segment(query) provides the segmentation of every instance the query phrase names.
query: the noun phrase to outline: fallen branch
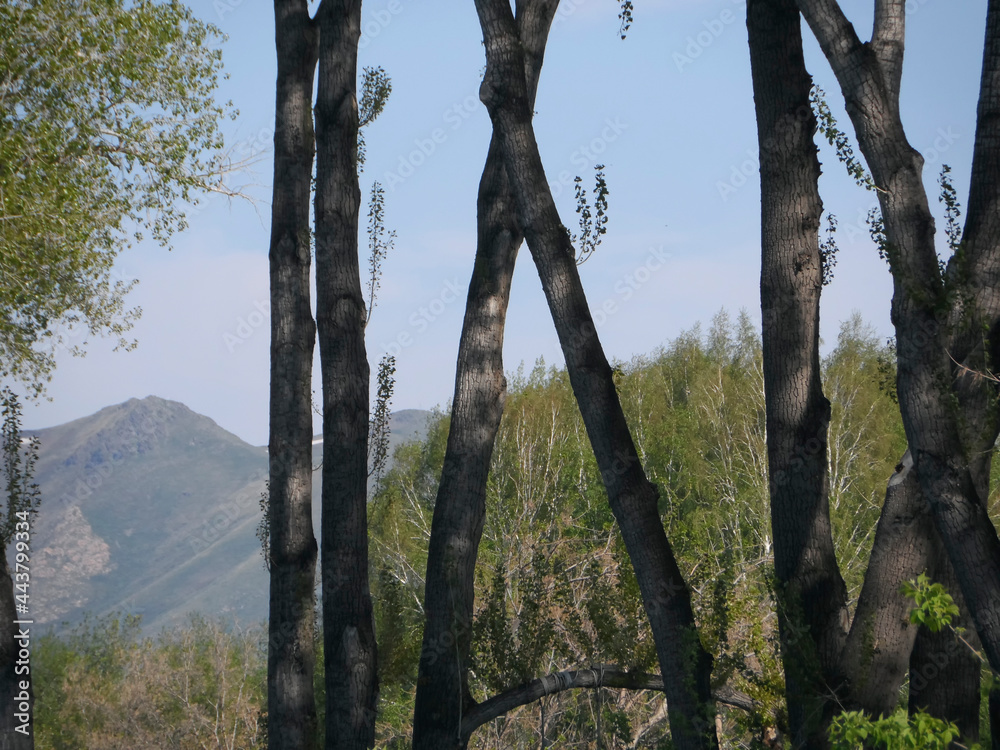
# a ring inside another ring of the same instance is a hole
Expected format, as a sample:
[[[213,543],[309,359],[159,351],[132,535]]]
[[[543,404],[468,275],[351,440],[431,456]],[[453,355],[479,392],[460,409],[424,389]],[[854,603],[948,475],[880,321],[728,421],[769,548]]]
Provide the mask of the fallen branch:
[[[462,719],[461,736],[467,739],[480,726],[518,707],[529,704],[546,696],[571,689],[592,688],[609,688],[664,691],[662,676],[648,673],[630,672],[615,666],[599,666],[587,669],[564,671],[550,674],[504,691],[473,707]],[[724,684],[712,694],[718,703],[752,712],[758,705],[751,697]]]

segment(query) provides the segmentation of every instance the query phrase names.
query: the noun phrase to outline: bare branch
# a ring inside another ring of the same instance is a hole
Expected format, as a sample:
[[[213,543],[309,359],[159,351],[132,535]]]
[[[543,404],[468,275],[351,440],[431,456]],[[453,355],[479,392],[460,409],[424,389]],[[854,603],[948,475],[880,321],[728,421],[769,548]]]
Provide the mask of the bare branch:
[[[899,94],[904,48],[905,26],[905,0],[876,0],[875,7],[872,46],[883,72],[887,84],[891,90],[894,98]]]
[[[863,45],[854,28],[842,11],[837,0],[796,0],[800,11],[812,30],[843,87],[842,75],[847,73],[850,68],[861,68]]]
[[[663,692],[664,686],[661,675],[626,671],[618,666],[602,665],[588,669],[564,671],[550,674],[504,691],[477,705],[464,716],[462,722],[462,737],[467,738],[480,726],[516,708],[533,702],[549,695],[573,689],[606,687],[633,690],[654,690]],[[724,685],[713,694],[717,702],[750,712],[757,708],[757,703],[751,697],[728,686]]]

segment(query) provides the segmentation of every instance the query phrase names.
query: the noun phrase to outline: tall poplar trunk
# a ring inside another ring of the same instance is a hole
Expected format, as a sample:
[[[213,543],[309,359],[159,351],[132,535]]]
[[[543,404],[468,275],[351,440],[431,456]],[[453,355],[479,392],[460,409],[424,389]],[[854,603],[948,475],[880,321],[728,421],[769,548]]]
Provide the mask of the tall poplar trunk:
[[[825,747],[826,727],[838,701],[840,686],[835,679],[847,629],[846,588],[836,561],[828,504],[827,443],[830,403],[822,392],[819,353],[819,305],[824,271],[818,236],[822,207],[818,189],[820,167],[814,142],[816,123],[810,104],[811,80],[804,66],[799,16],[794,0],[752,0],[748,5],[748,29],[760,151],[762,268],[761,275],[762,335],[769,481],[779,623],[792,742],[796,746]]]
[[[364,339],[366,309],[361,290],[358,250],[360,195],[357,157],[359,117],[357,97],[357,59],[361,12],[361,0],[322,0],[316,17],[320,32],[318,87],[316,106],[317,166],[315,206],[317,285],[317,323],[322,379],[323,443],[321,556],[326,693],[326,748],[359,749],[373,747],[378,691],[375,630],[368,571],[367,486],[369,368]]]
[[[576,266],[574,249],[561,222],[545,177],[531,122],[523,49],[517,34],[516,24],[508,0],[475,0],[486,46],[487,70],[479,95],[489,111],[515,198],[519,220],[539,274],[566,361],[571,382],[611,505],[633,564],[655,640],[668,702],[672,739],[678,749],[718,747],[710,682],[712,660],[701,644],[694,621],[690,595],[666,537],[657,507],[658,489],[646,478],[616,392],[610,367],[597,335]]]
[[[314,687],[314,598],[317,549],[312,523],[312,444],[311,377],[315,329],[310,307],[310,246],[309,205],[314,146],[312,118],[312,92],[317,50],[317,33],[309,15],[306,0],[275,0],[276,46],[278,61],[272,218],[269,256],[271,305],[269,483],[269,556],[270,582],[268,668],[268,745],[271,750],[314,748],[316,729]]]
[[[819,164],[814,139],[816,124],[810,103],[811,80],[804,66],[798,8],[793,0],[752,0],[748,7],[748,25],[760,148],[762,209],[762,266],[761,289],[770,488],[783,658],[793,745],[823,748],[830,719],[842,709],[861,709],[874,716],[893,713],[908,667],[919,679],[911,681],[911,705],[926,705],[932,713],[958,722],[965,736],[975,738],[979,729],[969,717],[978,713],[978,665],[971,651],[957,652],[944,635],[932,637],[908,622],[912,602],[901,593],[900,586],[931,567],[945,572],[937,536],[907,451],[889,483],[859,601],[849,631],[845,591],[834,552],[829,514],[826,440],[829,406],[821,391],[819,361],[819,301],[823,276],[818,230],[822,207],[818,191]],[[946,674],[940,669],[943,657],[952,665]]]
[[[460,342],[447,448],[433,516],[427,566],[424,606],[426,617],[419,671],[413,729],[413,750],[466,747],[468,739],[460,727],[476,704],[467,687],[474,607],[474,573],[484,521],[487,480],[495,439],[502,415],[506,391],[502,355],[504,327],[516,254],[523,239],[496,135],[491,142],[479,188],[477,249]],[[549,29],[558,0],[546,0],[518,10],[517,24],[526,59],[525,73],[529,82],[529,100],[533,102]]]
[[[923,157],[908,144],[899,114],[899,90],[902,68],[905,12],[903,3],[877,0],[872,42],[862,44],[835,0],[796,0],[838,78],[863,153],[872,172],[882,212],[894,287],[892,317],[897,333],[898,371],[897,386],[902,416],[917,475],[992,668],[1000,669],[1000,539],[988,515],[980,477],[982,463],[988,464],[997,434],[996,384],[980,375],[1000,352],[1000,288],[997,283],[1000,273],[1000,227],[996,216],[1000,194],[1000,1],[990,0],[968,214],[962,245],[942,277],[935,249],[934,226],[922,180]]]
[[[843,652],[842,675],[845,683],[843,700],[844,708],[863,710],[873,716],[892,714],[898,706],[900,689],[908,671],[914,644],[920,629],[908,621],[913,602],[901,593],[902,582],[912,580],[925,571],[933,555],[935,530],[914,471],[911,456],[907,451],[889,481],[860,595]]]

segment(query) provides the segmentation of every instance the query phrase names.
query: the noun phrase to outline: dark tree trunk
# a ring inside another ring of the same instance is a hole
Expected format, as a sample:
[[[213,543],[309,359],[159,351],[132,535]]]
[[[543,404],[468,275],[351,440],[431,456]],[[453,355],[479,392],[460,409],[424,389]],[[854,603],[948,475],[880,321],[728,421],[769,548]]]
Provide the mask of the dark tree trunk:
[[[268,661],[268,746],[273,750],[312,748],[316,738],[316,713],[313,684],[314,666],[314,597],[317,548],[312,525],[312,445],[311,377],[315,329],[310,308],[310,263],[309,200],[314,147],[312,116],[312,93],[317,44],[316,30],[310,19],[306,0],[275,0],[276,44],[278,63],[272,220],[270,243],[271,351],[269,474],[270,603]]]
[[[871,169],[883,215],[894,287],[892,316],[897,332],[898,390],[903,421],[919,481],[990,662],[994,669],[1000,668],[1000,540],[988,515],[980,481],[980,457],[990,455],[997,433],[996,384],[955,364],[956,359],[978,370],[998,348],[1000,256],[997,252],[998,165],[1000,161],[997,115],[997,93],[1000,88],[1000,2],[990,0],[969,212],[963,244],[943,278],[939,270],[934,241],[934,226],[922,180],[923,158],[908,144],[899,115],[899,88],[903,53],[904,3],[878,0],[872,42],[863,45],[834,0],[796,0],[837,75],[861,148]]]
[[[761,164],[762,256],[761,287],[763,354],[769,480],[779,619],[791,735],[794,746],[825,747],[826,728],[840,697],[839,668],[848,621],[846,588],[836,561],[828,506],[827,443],[830,404],[822,392],[819,353],[819,305],[824,273],[818,235],[822,206],[818,190],[820,167],[814,142],[816,123],[810,104],[811,81],[804,64],[799,14],[793,0],[752,0],[748,5],[748,28]]]
[[[33,722],[28,719],[33,713],[34,699],[30,673],[18,664],[21,648],[29,645],[15,638],[22,632],[30,633],[32,626],[30,622],[22,625],[15,622],[20,619],[16,611],[13,582],[6,556],[6,549],[0,552],[0,632],[0,704],[3,708],[0,717],[0,750],[34,750]],[[24,728],[24,732],[18,731],[18,727]]]
[[[676,748],[717,748],[710,680],[713,659],[702,647],[694,622],[690,595],[667,540],[658,511],[658,491],[645,476],[614,385],[611,370],[598,338],[575,263],[575,251],[561,222],[546,181],[532,127],[523,51],[508,0],[475,0],[486,46],[487,68],[480,95],[489,112],[515,197],[519,220],[538,270],[560,341],[572,385],[611,505],[633,564],[657,646],[669,709],[671,732]]]
[[[748,24],[761,156],[762,218],[762,298],[764,359],[771,502],[784,663],[792,738],[796,746],[824,747],[829,720],[843,708],[861,709],[872,715],[889,715],[898,704],[898,691],[909,667],[920,670],[916,697],[928,703],[933,713],[959,722],[964,731],[977,731],[968,724],[978,705],[978,668],[973,654],[955,652],[943,637],[925,638],[907,618],[913,603],[900,593],[901,582],[915,578],[937,558],[936,534],[908,452],[889,483],[864,584],[850,632],[846,632],[846,594],[834,554],[827,501],[826,434],[829,408],[820,387],[818,333],[822,264],[817,232],[821,211],[818,184],[819,166],[813,141],[815,122],[809,102],[811,82],[803,62],[798,10],[794,0],[757,0],[748,6]],[[954,679],[944,686],[940,650],[947,646]],[[911,659],[915,638],[920,644]]]
[[[494,135],[479,188],[477,249],[460,343],[448,441],[433,517],[427,567],[424,604],[426,617],[417,688],[413,735],[414,750],[464,747],[469,737],[460,730],[464,719],[475,705],[467,685],[474,605],[474,572],[485,515],[486,484],[492,453],[503,410],[506,389],[502,357],[504,325],[517,249],[523,240],[498,143]],[[544,55],[544,49],[557,1],[535,2],[518,14],[518,30],[525,51],[529,98],[532,102]]]
[[[932,556],[934,529],[926,503],[921,495],[911,456],[907,451],[889,482],[862,588],[843,654],[844,706],[851,709],[861,709],[873,716],[892,714],[898,705],[899,691],[909,667],[911,651],[918,632],[918,627],[909,623],[909,614],[914,602],[901,594],[902,582],[914,579],[925,570]]]
[[[317,167],[315,206],[317,282],[317,323],[322,379],[323,440],[321,557],[326,688],[326,748],[359,749],[373,747],[378,690],[375,630],[368,571],[367,500],[369,409],[369,369],[364,338],[366,309],[361,290],[358,250],[360,196],[357,156],[359,118],[357,98],[357,58],[361,12],[361,0],[323,0],[316,15],[320,33],[318,88],[316,107]]]

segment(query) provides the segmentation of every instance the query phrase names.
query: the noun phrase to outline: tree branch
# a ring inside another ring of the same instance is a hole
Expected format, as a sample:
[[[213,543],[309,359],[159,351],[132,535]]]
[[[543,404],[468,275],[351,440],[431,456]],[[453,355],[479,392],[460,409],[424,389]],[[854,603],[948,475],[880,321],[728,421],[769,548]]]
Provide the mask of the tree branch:
[[[988,5],[983,61],[972,164],[972,172],[966,223],[963,238],[969,265],[968,273],[973,278],[973,285],[985,290],[996,286],[987,269],[994,252],[995,244],[987,238],[1000,236],[1000,121],[1000,2],[993,0]],[[980,303],[986,316],[996,315],[996,307]]]
[[[616,666],[599,666],[587,669],[570,670],[549,674],[521,685],[510,688],[475,706],[462,718],[462,737],[467,739],[480,726],[509,712],[514,709],[553,694],[573,689],[606,687],[620,689],[665,691],[662,676],[648,673],[630,672]],[[716,702],[750,712],[757,710],[757,703],[749,696],[725,684],[714,692]]]
[[[902,70],[905,32],[905,0],[876,0],[875,7],[872,46],[887,82],[891,89],[893,98],[898,97]]]
[[[853,26],[848,20],[836,0],[796,0],[799,9],[818,41],[824,54],[830,63],[838,79],[852,67],[861,67],[863,58],[863,46]]]

